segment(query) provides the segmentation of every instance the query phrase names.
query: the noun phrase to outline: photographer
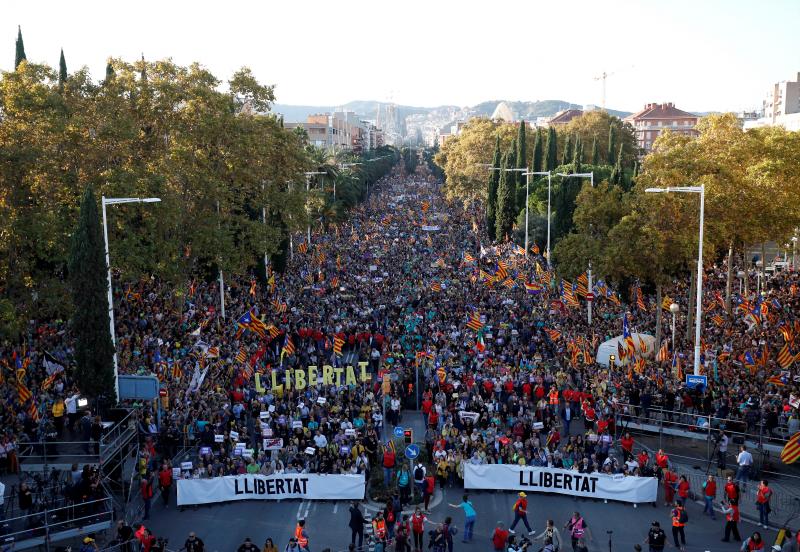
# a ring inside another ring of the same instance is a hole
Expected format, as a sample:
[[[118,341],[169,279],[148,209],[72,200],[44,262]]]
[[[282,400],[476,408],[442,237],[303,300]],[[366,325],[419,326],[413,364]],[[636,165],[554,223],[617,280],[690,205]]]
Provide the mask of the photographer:
[[[563,544],[562,538],[559,530],[554,526],[554,520],[548,518],[546,527],[541,534],[533,538],[534,541],[542,540],[545,545],[546,545],[548,539],[551,541],[554,552],[558,552],[561,548]]]
[[[667,534],[661,529],[659,521],[654,521],[652,524],[644,543],[649,545],[649,552],[663,552],[667,541]]]

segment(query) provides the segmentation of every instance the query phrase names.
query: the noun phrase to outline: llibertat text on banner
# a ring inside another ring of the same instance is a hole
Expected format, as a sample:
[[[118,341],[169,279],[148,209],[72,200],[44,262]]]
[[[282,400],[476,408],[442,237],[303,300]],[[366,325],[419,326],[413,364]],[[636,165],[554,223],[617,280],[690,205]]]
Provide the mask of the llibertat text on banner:
[[[554,468],[496,464],[482,465],[465,464],[464,477],[466,489],[495,489],[534,492],[554,493],[635,503],[656,502],[658,485],[656,477],[639,477],[596,473],[584,474],[576,471]]]
[[[272,500],[297,498],[309,500],[327,499],[360,500],[364,498],[365,490],[365,479],[363,474],[342,475],[338,474],[325,475],[315,474],[277,474],[268,476],[257,474],[241,474],[243,475],[218,477],[206,479],[177,479],[177,502],[179,506],[245,500]]]

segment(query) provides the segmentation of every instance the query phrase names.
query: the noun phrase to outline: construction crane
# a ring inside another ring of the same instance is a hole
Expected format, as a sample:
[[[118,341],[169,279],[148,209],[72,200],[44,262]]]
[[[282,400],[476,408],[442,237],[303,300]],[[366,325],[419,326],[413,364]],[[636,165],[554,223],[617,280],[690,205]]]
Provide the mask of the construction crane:
[[[607,73],[604,71],[601,75],[594,77],[593,80],[598,81],[602,80],[602,102],[601,106],[604,111],[606,107],[606,81],[609,76],[613,76],[616,72]]]

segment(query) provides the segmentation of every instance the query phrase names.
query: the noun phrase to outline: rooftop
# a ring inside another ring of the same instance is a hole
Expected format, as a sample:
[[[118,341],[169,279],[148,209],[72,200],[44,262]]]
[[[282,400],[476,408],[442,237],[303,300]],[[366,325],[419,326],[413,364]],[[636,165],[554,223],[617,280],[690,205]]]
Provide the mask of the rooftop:
[[[627,117],[626,120],[659,119],[664,119],[697,118],[697,115],[678,109],[671,103],[650,103],[645,105],[644,109]]]

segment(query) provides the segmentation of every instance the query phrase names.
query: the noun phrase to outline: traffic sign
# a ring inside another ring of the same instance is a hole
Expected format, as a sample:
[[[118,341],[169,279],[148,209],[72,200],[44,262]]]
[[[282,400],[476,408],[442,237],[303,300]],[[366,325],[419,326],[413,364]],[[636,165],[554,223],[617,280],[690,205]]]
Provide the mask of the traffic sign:
[[[419,446],[415,444],[411,444],[406,447],[405,451],[405,455],[408,459],[413,460],[419,456],[420,452]]]
[[[707,388],[707,376],[703,375],[698,375],[686,374],[686,385],[691,389],[701,386],[705,389]]]
[[[404,428],[400,426],[395,426],[393,432],[394,437],[398,438],[402,438],[404,434]]]
[[[594,292],[588,292],[586,295],[586,300],[589,301],[593,301],[595,297],[593,293]]]

